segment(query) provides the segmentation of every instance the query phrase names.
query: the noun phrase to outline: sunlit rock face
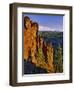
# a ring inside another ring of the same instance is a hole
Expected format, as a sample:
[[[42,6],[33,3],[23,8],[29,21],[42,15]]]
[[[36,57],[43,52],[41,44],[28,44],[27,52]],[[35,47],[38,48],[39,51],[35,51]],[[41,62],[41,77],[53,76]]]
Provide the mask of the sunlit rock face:
[[[51,43],[47,44],[46,43],[42,37],[38,35],[38,31],[35,25],[34,25],[30,28],[28,28],[24,30],[24,60],[28,62],[30,61],[31,62],[33,66],[35,66],[39,68],[43,68],[43,69],[47,71],[45,72],[50,72],[48,73],[54,72],[53,56],[54,51],[53,47]]]

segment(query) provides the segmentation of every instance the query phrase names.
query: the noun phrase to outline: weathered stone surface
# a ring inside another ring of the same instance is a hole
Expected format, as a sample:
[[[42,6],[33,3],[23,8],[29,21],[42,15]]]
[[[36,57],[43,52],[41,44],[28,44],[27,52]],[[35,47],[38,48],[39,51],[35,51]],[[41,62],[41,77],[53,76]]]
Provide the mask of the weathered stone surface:
[[[53,56],[54,50],[52,46],[53,45],[49,43],[48,46],[46,43],[43,39],[42,37],[38,36],[37,37],[37,32],[34,28],[33,26],[31,29],[28,29],[24,30],[24,60],[28,60],[30,57],[32,61],[31,62],[38,67],[45,69],[47,69],[45,70],[49,73],[54,72]]]

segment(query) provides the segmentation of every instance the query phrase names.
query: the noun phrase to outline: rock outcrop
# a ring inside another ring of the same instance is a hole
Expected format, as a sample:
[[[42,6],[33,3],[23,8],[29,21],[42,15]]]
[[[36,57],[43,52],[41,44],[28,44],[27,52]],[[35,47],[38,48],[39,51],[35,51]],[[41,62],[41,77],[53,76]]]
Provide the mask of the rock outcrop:
[[[30,57],[31,59],[30,58],[31,62],[38,67],[45,69],[47,69],[45,70],[49,73],[54,72],[53,56],[54,51],[53,47],[51,43],[47,44],[46,43],[43,38],[38,35],[38,27],[36,23],[30,23],[32,24],[31,27],[32,28],[28,28],[24,30],[24,60],[28,61]]]

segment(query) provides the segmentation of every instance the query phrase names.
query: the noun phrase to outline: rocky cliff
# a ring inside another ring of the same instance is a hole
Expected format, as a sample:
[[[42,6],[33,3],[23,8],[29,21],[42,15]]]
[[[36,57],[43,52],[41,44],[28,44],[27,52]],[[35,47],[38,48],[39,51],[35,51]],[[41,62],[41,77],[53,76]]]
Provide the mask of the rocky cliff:
[[[42,37],[38,36],[36,35],[38,34],[34,34],[37,32],[33,31],[33,32],[29,30],[26,30],[24,33],[24,58],[27,62],[28,61],[30,57],[32,59],[30,59],[32,63],[38,67],[45,69],[46,69],[46,71],[50,73],[50,72],[54,72],[53,57],[54,50],[52,46],[52,44],[48,43],[50,44],[46,44],[46,43],[43,39]]]

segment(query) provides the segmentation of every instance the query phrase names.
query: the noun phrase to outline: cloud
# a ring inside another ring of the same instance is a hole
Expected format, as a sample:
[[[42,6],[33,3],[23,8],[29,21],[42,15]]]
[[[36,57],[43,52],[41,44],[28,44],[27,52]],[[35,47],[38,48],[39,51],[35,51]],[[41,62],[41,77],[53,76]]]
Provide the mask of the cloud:
[[[55,29],[53,29],[47,26],[44,26],[40,25],[39,28],[40,31],[55,31]]]
[[[39,31],[62,31],[62,29],[58,27],[59,28],[54,28],[46,26],[39,25]]]

